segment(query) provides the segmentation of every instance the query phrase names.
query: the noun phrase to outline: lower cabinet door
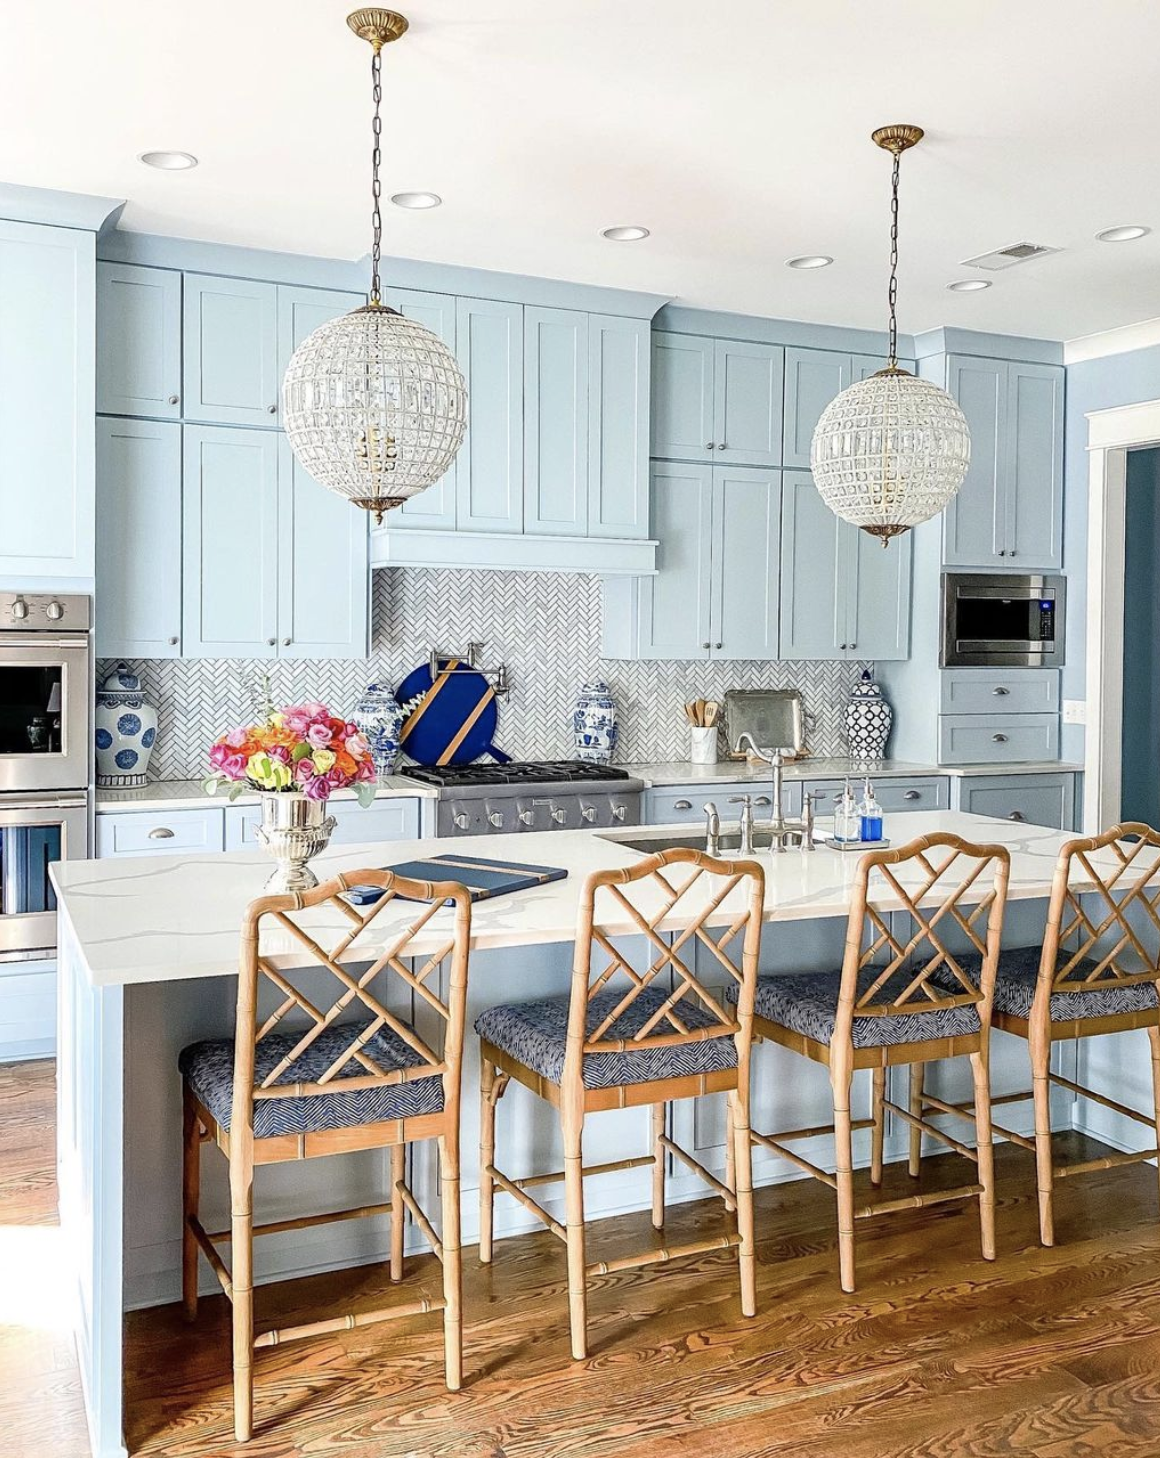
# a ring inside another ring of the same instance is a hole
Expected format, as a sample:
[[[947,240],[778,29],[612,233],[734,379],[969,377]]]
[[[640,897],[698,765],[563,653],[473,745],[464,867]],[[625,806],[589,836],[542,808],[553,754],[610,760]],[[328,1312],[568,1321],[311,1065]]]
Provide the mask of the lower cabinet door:
[[[841,522],[826,505],[808,472],[783,472],[780,593],[780,656],[785,659],[845,659],[848,640],[848,600],[843,579],[844,559],[849,556]]]
[[[228,657],[273,658],[277,651],[278,583],[277,579],[279,437],[273,433],[233,427],[186,426],[184,438],[183,547],[183,645],[185,657]]]
[[[657,575],[642,579],[639,597],[638,648],[641,659],[705,659],[711,655],[711,537],[713,470],[708,465],[669,463],[655,466],[652,481],[652,509],[653,531],[660,543]]]
[[[182,429],[177,423],[101,417],[97,419],[96,652],[100,658],[169,658],[181,655],[182,583]]]
[[[713,471],[712,538],[713,578],[712,657],[722,659],[773,660],[778,657],[780,544],[781,538],[781,472],[746,468],[717,468]]]
[[[1066,830],[1075,828],[1075,776],[1070,773],[965,777],[960,781],[959,808],[966,812]]]
[[[336,799],[328,804],[328,813],[334,817],[336,823],[330,844],[361,844],[419,838],[419,803],[417,798],[407,797],[379,799],[365,809],[352,799]],[[257,804],[243,804],[225,808],[225,847],[227,851],[258,848],[255,830],[260,821],[261,809]]]
[[[940,715],[938,723],[939,763],[946,765],[978,764],[983,765],[1059,759],[1059,720],[1057,715],[1028,713],[989,716],[975,715]]]
[[[949,808],[949,783],[948,778],[931,776],[912,780],[873,778],[874,794],[885,813],[892,813],[901,811],[942,810]],[[816,814],[820,817],[832,815],[842,796],[845,780],[832,779],[824,781],[807,781],[804,790],[814,798]],[[860,784],[857,776],[851,776],[851,782],[858,792]]]
[[[223,806],[200,806],[181,810],[101,812],[96,815],[96,857],[101,858],[222,851],[223,844]]]

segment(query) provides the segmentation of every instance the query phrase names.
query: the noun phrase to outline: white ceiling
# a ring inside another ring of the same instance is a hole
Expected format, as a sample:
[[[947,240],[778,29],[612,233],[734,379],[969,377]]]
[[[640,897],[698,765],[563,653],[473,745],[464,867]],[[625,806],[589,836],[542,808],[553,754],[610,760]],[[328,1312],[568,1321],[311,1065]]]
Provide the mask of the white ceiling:
[[[781,317],[875,327],[883,324],[890,160],[867,140],[874,126],[903,120],[925,126],[928,140],[903,160],[901,329],[912,332],[944,324],[1066,339],[1160,315],[1160,5],[1138,0],[981,0],[955,5],[929,0],[568,0],[400,0],[412,31],[385,52],[384,190],[435,189],[445,206],[423,214],[384,209],[388,254],[663,292],[689,304]],[[344,0],[201,0],[5,1],[0,79],[8,119],[0,136],[0,177],[9,182],[127,197],[122,227],[297,252],[358,258],[368,250],[369,49],[346,30]],[[987,293],[948,294],[963,258],[1025,239],[1065,250],[998,275]],[[191,174],[152,173],[134,158],[148,148],[186,148],[202,160]],[[1157,230],[1139,243],[1095,243],[1097,229],[1138,221]],[[641,222],[653,231],[644,243],[609,243],[601,228]],[[784,268],[789,255],[832,253],[835,266],[807,273]]]

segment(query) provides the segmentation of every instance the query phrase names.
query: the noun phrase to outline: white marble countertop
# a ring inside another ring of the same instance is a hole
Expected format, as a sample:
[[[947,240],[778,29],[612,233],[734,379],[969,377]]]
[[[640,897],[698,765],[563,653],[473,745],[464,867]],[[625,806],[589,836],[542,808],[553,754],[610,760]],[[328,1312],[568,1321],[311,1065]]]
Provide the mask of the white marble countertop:
[[[1033,761],[1013,763],[985,763],[949,766],[888,759],[870,764],[845,758],[827,758],[817,757],[786,762],[783,776],[787,780],[859,778],[869,775],[871,779],[941,776],[958,777],[970,776],[1082,772],[1084,765],[1063,761]],[[768,765],[724,760],[715,765],[703,766],[681,761],[658,763],[621,764],[616,767],[643,781],[647,788],[681,787],[685,785],[769,781],[770,771]]]
[[[272,865],[264,853],[236,852],[63,862],[51,866],[52,878],[93,986],[163,982],[231,974],[236,969],[243,909],[261,891]],[[565,831],[438,840],[331,847],[313,862],[320,876],[455,852],[567,868],[566,880],[477,904],[473,916],[473,951],[572,941],[583,879],[595,869],[633,864],[639,853],[615,841],[653,837],[659,849],[669,837],[687,833],[687,827],[606,831]],[[1011,898],[1046,897],[1058,851],[1067,836],[1054,830],[961,813],[927,811],[891,816],[893,845],[922,834],[948,830],[971,840],[1005,844],[1012,852]],[[821,847],[812,853],[758,854],[766,872],[765,914],[768,920],[804,920],[843,916],[848,910],[858,856]],[[415,912],[404,903],[389,905],[359,942],[369,955],[383,948]],[[263,939],[263,952],[288,966],[302,964],[302,950],[276,929]],[[308,922],[326,944],[350,925],[336,909],[316,908]],[[416,956],[435,949],[446,937],[443,911],[410,946]],[[713,924],[727,924],[742,903],[734,890],[712,918]],[[631,921],[601,916],[610,932],[633,934]],[[688,922],[677,913],[663,925],[677,930]],[[689,893],[688,908],[692,912],[696,893]]]
[[[95,803],[97,812],[136,810],[165,811],[227,805],[228,801],[224,790],[213,796],[204,791],[201,780],[173,780],[153,782],[129,789],[96,788]],[[405,797],[418,798],[436,798],[436,788],[397,774],[386,778],[376,789],[376,799]],[[257,792],[245,791],[234,800],[234,804],[258,803]],[[353,790],[336,791],[333,800],[357,802]]]

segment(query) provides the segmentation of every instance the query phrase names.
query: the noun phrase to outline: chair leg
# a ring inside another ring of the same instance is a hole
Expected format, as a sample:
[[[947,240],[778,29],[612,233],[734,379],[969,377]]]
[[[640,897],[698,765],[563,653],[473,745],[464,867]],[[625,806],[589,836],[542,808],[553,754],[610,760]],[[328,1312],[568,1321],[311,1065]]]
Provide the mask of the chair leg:
[[[973,1076],[976,1143],[979,1183],[982,1187],[979,1200],[982,1256],[988,1260],[995,1260],[995,1213],[993,1137],[991,1117],[991,1096],[989,1074],[989,1053],[985,1043],[980,1050],[970,1056]]]
[[[734,1150],[734,1185],[740,1244],[738,1248],[742,1314],[748,1318],[756,1315],[755,1235],[752,1178],[752,1149],[748,1113],[739,1094],[735,1090],[728,1095],[729,1146]]]
[[[566,1206],[566,1228],[571,1344],[573,1358],[581,1361],[587,1357],[587,1319],[586,1264],[582,1156],[583,1113],[565,1108],[563,1114],[564,1166]]]
[[[886,1075],[886,1067],[877,1067],[872,1070],[873,1084],[872,1115],[873,1119],[870,1185],[877,1188],[882,1184],[884,1141],[884,1106]]]
[[[183,1309],[186,1322],[196,1321],[198,1309],[199,1248],[190,1225],[191,1218],[196,1218],[199,1212],[200,1182],[200,1124],[190,1089],[186,1084],[183,1091],[183,1210],[182,1233],[182,1277]]]
[[[495,1066],[485,1058],[481,1060],[481,1092],[480,1179],[480,1227],[478,1257],[482,1265],[492,1262],[493,1248],[494,1200],[494,1180],[488,1172],[494,1166],[495,1150],[495,1134],[498,1098],[502,1093],[502,1085],[498,1085]]]
[[[839,1256],[841,1288],[845,1293],[852,1293],[855,1289],[855,1254],[852,1129],[850,1102],[852,1071],[848,1065],[844,1069],[831,1066],[831,1074],[834,1108]]]
[[[238,1443],[250,1441],[253,1430],[253,1259],[252,1171],[239,1172],[231,1166],[232,1243],[232,1329],[235,1436]]]
[[[1034,1110],[1037,1186],[1041,1243],[1046,1247],[1054,1246],[1053,1184],[1054,1180],[1053,1155],[1050,1117],[1050,1093],[1049,1070],[1051,1045],[1049,1036],[1033,1022],[1029,1039],[1029,1049],[1032,1071]]]
[[[735,1142],[732,1136],[732,1121],[730,1113],[727,1109],[727,1127],[725,1145],[725,1161],[724,1182],[729,1190],[734,1191],[736,1187],[736,1177]],[[727,1208],[734,1208],[729,1206],[727,1201]]]
[[[654,1161],[652,1175],[652,1224],[655,1229],[660,1230],[664,1229],[665,1205],[665,1165],[666,1153],[660,1142],[665,1130],[666,1103],[662,1102],[652,1106],[651,1130]]]
[[[442,1212],[443,1276],[445,1304],[444,1320],[446,1383],[449,1390],[458,1391],[462,1384],[462,1261],[460,1223],[460,1166],[457,1128],[439,1138],[439,1157]]]
[[[1160,1147],[1160,1026],[1153,1026],[1148,1028],[1150,1044],[1154,1107],[1154,1114],[1157,1132],[1157,1143]]]
[[[920,1062],[910,1065],[909,1074],[909,1085],[908,1108],[912,1116],[920,1118],[922,1114],[924,1086],[925,1064]],[[911,1124],[908,1131],[909,1136],[908,1155],[908,1172],[911,1177],[917,1178],[920,1172],[922,1131]]]
[[[390,1148],[391,1214],[390,1277],[392,1282],[402,1281],[404,1272],[404,1244],[406,1209],[399,1186],[405,1181],[406,1145],[401,1143]]]

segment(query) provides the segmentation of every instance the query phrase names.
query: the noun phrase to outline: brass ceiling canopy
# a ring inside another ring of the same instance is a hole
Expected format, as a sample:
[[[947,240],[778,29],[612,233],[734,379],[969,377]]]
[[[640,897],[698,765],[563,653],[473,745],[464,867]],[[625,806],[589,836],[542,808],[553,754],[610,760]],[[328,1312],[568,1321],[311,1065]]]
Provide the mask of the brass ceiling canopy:
[[[872,141],[880,147],[890,152],[897,158],[901,153],[917,144],[924,137],[924,131],[921,127],[905,124],[897,124],[879,128],[872,133]]]
[[[400,38],[408,29],[408,20],[399,13],[386,9],[371,7],[355,11],[347,17],[347,24],[356,35],[372,44],[377,52],[386,44]]]

